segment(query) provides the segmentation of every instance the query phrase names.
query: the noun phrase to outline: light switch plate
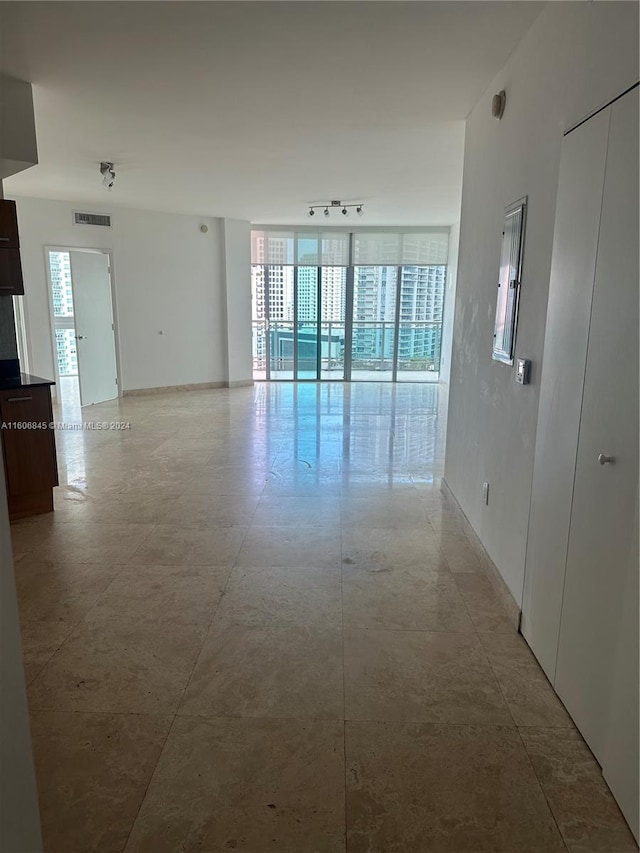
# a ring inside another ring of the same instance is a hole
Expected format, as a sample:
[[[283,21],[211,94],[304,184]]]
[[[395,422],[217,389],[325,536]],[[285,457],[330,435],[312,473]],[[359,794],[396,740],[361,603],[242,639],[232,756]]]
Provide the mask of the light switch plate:
[[[526,359],[516,358],[516,366],[515,379],[519,384],[526,385],[530,383],[531,361]]]

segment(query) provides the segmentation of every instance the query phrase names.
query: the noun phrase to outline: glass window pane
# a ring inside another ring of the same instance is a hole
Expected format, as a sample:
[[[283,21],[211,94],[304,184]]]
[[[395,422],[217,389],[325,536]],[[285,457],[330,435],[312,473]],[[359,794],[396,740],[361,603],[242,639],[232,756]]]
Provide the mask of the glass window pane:
[[[394,323],[358,323],[354,321],[353,328],[352,355],[352,381],[359,381],[373,380],[378,381],[391,381],[393,370],[394,336]]]
[[[400,301],[400,321],[398,343],[398,381],[437,381],[439,374],[442,323],[446,274],[446,265],[431,265],[427,266],[403,266],[401,274]]]
[[[68,252],[49,252],[49,259],[51,282],[53,310],[54,317],[74,317],[73,298],[70,265],[70,256]]]
[[[294,353],[294,330],[293,323],[276,322],[272,321],[269,325],[270,367],[270,375],[273,380],[293,379]]]
[[[440,323],[401,323],[399,327],[398,350],[398,368],[397,377],[398,381],[437,381],[439,377],[440,352],[442,328]]]
[[[265,292],[265,269],[264,265],[253,264],[251,268],[251,283],[252,305],[252,321],[264,321],[266,317]]]
[[[406,266],[402,267],[400,302],[400,321],[419,321],[442,322],[446,276],[446,265],[434,265],[432,266]]]
[[[379,321],[393,322],[395,318],[395,313],[397,278],[397,266],[356,266],[354,270],[354,294],[353,317],[354,321],[364,321],[368,322]]]
[[[76,376],[78,371],[75,329],[69,329],[57,328],[55,334],[58,368],[60,376]]]
[[[344,324],[346,303],[346,267],[324,266],[321,273],[321,320],[326,321],[336,321]]]
[[[317,296],[318,284],[318,268],[314,266],[310,267],[300,265],[297,269],[297,320],[300,322],[311,322],[315,324],[318,314]]]
[[[315,322],[312,323],[299,323],[297,332],[298,336],[298,368],[297,379],[317,379],[317,327]]]
[[[253,373],[254,379],[266,379],[266,347],[267,339],[266,322],[252,322],[252,351]]]

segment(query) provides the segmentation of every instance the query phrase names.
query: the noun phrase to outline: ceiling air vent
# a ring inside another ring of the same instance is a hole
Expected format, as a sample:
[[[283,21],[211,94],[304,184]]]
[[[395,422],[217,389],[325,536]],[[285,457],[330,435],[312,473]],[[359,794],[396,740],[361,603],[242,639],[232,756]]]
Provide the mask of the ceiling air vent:
[[[88,225],[106,227],[111,227],[111,217],[108,215],[74,211],[73,215],[74,217],[74,224],[79,225]]]

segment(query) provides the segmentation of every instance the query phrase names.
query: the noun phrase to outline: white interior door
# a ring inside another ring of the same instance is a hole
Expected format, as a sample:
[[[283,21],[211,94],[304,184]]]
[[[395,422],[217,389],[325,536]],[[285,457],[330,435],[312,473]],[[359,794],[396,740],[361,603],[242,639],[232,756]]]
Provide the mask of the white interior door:
[[[610,121],[610,110],[604,110],[565,137],[562,146],[538,418],[526,561],[522,621],[522,632],[551,682],[555,677],[562,602],[585,372]]]
[[[611,787],[621,805],[623,799],[638,801],[637,737],[638,733],[638,612],[626,600],[635,585],[630,574],[639,572],[632,556],[638,493],[638,361],[639,357],[638,296],[638,93],[636,89],[612,105],[594,289],[561,620],[555,684],[556,689],[609,778],[606,746],[613,716],[619,721],[612,740],[626,745],[616,760],[626,760],[625,784],[633,789],[620,792]],[[625,693],[634,706],[624,714],[612,715],[615,698],[614,681],[616,671],[623,671],[631,683]]]
[[[118,396],[116,359],[109,260],[107,254],[96,252],[69,251],[76,333],[80,398],[82,406],[112,399]]]

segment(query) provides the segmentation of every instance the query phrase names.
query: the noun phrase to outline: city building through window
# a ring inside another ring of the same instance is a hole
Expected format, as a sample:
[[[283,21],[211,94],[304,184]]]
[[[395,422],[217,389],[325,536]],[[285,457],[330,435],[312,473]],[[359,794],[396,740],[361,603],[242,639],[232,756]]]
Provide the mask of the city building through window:
[[[275,380],[438,381],[447,267],[448,235],[445,230],[419,232],[325,233],[252,231],[253,378]]]

